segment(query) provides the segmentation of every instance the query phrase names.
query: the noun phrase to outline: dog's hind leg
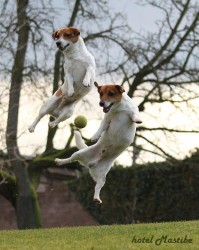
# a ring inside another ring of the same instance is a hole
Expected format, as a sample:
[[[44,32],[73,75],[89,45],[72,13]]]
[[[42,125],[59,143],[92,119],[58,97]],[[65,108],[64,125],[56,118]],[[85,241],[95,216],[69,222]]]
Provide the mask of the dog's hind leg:
[[[93,197],[95,203],[101,204],[102,202],[102,200],[100,198],[100,192],[105,183],[106,179],[106,177],[104,176],[101,177],[96,179],[96,183],[95,187],[94,198]]]
[[[101,159],[93,164],[89,171],[92,177],[96,183],[94,195],[94,201],[99,204],[103,203],[102,202],[102,200],[100,198],[100,192],[105,183],[106,179],[106,176],[110,169],[114,161],[113,159],[108,159],[110,160],[105,159]]]
[[[76,152],[69,158],[64,159],[60,159],[56,158],[55,161],[56,164],[59,165],[63,165],[69,163],[76,162],[74,161],[79,161],[81,164],[82,165],[86,167],[89,167],[89,163],[93,160],[92,159],[96,157],[97,151],[96,149],[95,151],[95,146],[91,146],[80,150]]]
[[[49,98],[42,106],[39,112],[39,114],[34,121],[29,127],[29,129],[28,127],[29,132],[34,132],[35,128],[38,123],[45,115],[50,113],[54,108],[57,103],[58,100],[59,102],[59,97],[53,96]]]
[[[43,116],[45,116],[45,114],[39,114],[34,121],[29,127],[28,129],[30,133],[31,131],[31,133],[34,132],[36,126]]]
[[[61,122],[69,118],[73,115],[74,107],[75,107],[75,103],[73,103],[71,104],[66,106],[62,108],[62,110],[59,115],[54,121],[51,122],[50,121],[48,125],[52,128],[56,126]]]
[[[76,152],[70,157],[65,159],[61,159],[57,158],[55,159],[55,163],[60,166],[65,164],[74,162],[79,160],[81,153],[82,150]]]
[[[71,156],[70,158],[62,159],[57,158],[55,159],[55,163],[59,166],[69,163],[74,162],[71,160]]]

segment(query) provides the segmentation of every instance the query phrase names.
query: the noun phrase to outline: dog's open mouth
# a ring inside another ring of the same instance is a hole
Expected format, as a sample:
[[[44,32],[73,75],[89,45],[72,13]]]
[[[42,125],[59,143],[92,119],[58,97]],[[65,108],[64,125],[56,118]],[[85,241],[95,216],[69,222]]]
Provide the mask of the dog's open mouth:
[[[104,114],[105,113],[109,112],[109,111],[113,105],[115,103],[112,103],[107,107],[104,106],[103,109]]]
[[[59,48],[62,52],[63,51],[70,45],[69,43],[64,46],[65,47],[60,46]]]

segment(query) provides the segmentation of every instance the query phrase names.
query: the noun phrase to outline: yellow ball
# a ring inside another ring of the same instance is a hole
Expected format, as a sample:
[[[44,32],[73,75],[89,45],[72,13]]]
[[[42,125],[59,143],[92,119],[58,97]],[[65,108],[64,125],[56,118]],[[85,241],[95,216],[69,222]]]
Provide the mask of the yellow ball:
[[[87,123],[87,120],[85,116],[81,115],[80,115],[76,117],[74,121],[74,125],[78,128],[81,128],[79,129],[86,127]]]

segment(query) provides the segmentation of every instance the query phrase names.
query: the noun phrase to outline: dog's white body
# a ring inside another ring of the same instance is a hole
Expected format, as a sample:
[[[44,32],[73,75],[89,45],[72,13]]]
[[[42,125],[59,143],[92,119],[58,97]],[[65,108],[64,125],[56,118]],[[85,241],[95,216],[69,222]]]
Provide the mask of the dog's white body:
[[[77,42],[73,43],[69,41],[64,40],[61,38],[56,40],[56,43],[60,42],[64,47],[65,43],[67,47],[63,51],[65,59],[64,69],[65,73],[65,78],[64,83],[54,94],[54,95],[47,100],[40,109],[39,114],[29,128],[29,132],[34,132],[36,126],[40,119],[47,114],[53,115],[56,119],[48,124],[53,128],[61,122],[67,119],[73,115],[74,108],[78,101],[88,93],[91,89],[93,85],[95,77],[95,62],[94,58],[91,54],[87,49],[81,36],[79,36]]]
[[[101,124],[100,127],[93,137],[92,139],[93,141],[98,140],[97,143],[91,146],[87,147],[83,141],[79,132],[76,132],[75,135],[77,147],[81,149],[75,153],[68,159],[57,159],[55,160],[58,165],[79,161],[83,165],[88,168],[91,175],[96,183],[94,196],[94,200],[99,203],[101,203],[100,194],[101,189],[105,183],[106,176],[109,171],[115,160],[133,141],[135,135],[136,127],[135,121],[138,120],[139,122],[139,111],[137,106],[132,102],[131,98],[124,93],[122,96],[121,101],[114,104],[108,113],[106,113],[104,119]]]
[[[94,58],[87,49],[82,38],[80,37],[79,36],[78,42],[74,44],[72,49],[67,49],[69,50],[64,51],[65,61],[64,66],[65,76],[65,80],[63,85],[62,86],[63,95],[70,99],[75,99],[75,96],[78,95],[83,96],[87,94],[90,90],[90,88],[84,88],[87,87],[93,86],[93,85],[95,78],[95,62]]]

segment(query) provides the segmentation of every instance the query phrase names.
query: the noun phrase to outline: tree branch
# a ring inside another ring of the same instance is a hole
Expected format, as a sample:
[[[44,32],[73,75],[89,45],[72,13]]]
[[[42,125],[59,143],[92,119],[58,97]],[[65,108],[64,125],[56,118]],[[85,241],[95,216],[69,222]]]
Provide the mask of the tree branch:
[[[147,131],[145,130],[150,131],[165,131],[179,133],[199,133],[199,130],[188,130],[174,129],[162,127],[151,128],[140,126],[136,129],[139,131]]]
[[[154,143],[145,137],[139,134],[138,134],[135,136],[142,138],[143,139],[156,148],[160,151],[166,156],[168,157],[168,160],[172,160],[172,161],[176,160],[173,156],[169,154],[164,150],[160,147],[158,146]]]

